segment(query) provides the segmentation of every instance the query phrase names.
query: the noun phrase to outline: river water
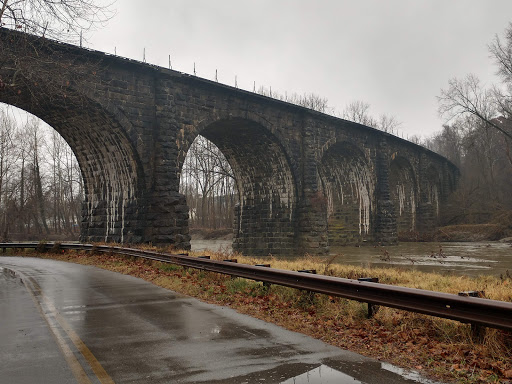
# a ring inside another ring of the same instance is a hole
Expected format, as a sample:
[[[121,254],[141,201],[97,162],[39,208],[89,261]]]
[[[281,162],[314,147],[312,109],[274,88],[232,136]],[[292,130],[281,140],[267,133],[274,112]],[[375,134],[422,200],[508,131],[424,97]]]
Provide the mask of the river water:
[[[395,267],[447,274],[475,276],[482,275],[492,275],[496,276],[505,275],[508,271],[512,275],[512,244],[493,242],[466,242],[422,243],[404,242],[396,246],[376,247],[371,246],[355,247],[351,246],[341,247],[331,247],[331,255],[339,255],[335,260],[336,263],[371,267]],[[206,250],[232,252],[231,240],[192,240],[192,249],[196,251]]]

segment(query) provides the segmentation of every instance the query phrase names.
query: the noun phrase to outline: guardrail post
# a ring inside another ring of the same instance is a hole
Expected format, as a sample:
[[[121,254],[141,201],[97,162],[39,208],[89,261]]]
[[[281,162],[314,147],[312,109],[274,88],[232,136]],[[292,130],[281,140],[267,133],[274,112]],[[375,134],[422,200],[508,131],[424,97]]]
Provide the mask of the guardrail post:
[[[478,324],[470,323],[471,329],[471,337],[474,342],[482,343],[484,340],[486,332],[486,327]],[[464,291],[458,293],[458,296],[468,297],[472,297],[485,298],[485,291]]]
[[[175,255],[179,256],[189,256],[189,254],[187,253],[179,253]],[[182,270],[185,272],[187,272],[189,269],[189,267],[182,266]],[[160,254],[163,255],[165,254]]]
[[[315,269],[305,269],[303,270],[297,270],[297,272],[306,273],[316,274],[317,273]]]
[[[34,250],[39,253],[45,253],[47,250],[48,246],[46,242],[47,241],[41,241],[38,243],[34,244]]]
[[[61,249],[61,243],[57,242],[54,242],[53,246],[52,246],[50,251],[53,253],[60,253]]]
[[[307,292],[307,301],[311,304],[312,304],[315,297],[315,293],[313,291],[303,290],[301,291],[306,292]],[[318,272],[314,269],[304,269],[302,270],[297,270],[297,272],[304,273],[316,274]]]
[[[265,267],[270,268],[270,264],[257,264],[254,266],[259,267]],[[271,284],[267,282],[263,282],[263,287],[264,287],[268,290],[270,288]]]
[[[212,257],[205,255],[201,255],[203,256],[198,256],[199,259],[205,259],[210,260],[211,258]]]
[[[222,261],[226,262],[237,263],[237,259],[223,259]],[[239,276],[234,275],[230,275],[231,279],[235,279]]]
[[[367,318],[372,318],[377,312],[379,308],[379,306],[369,302],[367,302]],[[367,282],[373,282],[378,283],[379,279],[377,278],[366,277],[364,278],[358,278],[358,281]]]

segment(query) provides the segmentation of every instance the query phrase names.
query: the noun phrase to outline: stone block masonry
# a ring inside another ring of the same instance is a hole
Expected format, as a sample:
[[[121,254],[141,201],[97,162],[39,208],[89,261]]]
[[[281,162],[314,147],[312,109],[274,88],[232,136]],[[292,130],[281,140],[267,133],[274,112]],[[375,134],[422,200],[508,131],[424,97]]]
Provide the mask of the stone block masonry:
[[[191,248],[188,230],[188,208],[184,196],[179,193],[179,175],[188,149],[198,134],[206,137],[222,151],[233,169],[239,194],[233,226],[235,250],[249,255],[327,253],[330,245],[373,243],[396,243],[398,233],[404,231],[426,231],[439,224],[444,203],[455,188],[458,171],[448,160],[419,146],[375,129],[329,116],[280,101],[185,74],[8,30],[0,29],[0,48],[2,52],[0,71],[3,86],[0,90],[0,101],[23,109],[43,119],[61,134],[76,154],[84,178],[85,196],[82,212],[81,241],[169,244],[181,249]],[[21,56],[30,66],[19,66]]]

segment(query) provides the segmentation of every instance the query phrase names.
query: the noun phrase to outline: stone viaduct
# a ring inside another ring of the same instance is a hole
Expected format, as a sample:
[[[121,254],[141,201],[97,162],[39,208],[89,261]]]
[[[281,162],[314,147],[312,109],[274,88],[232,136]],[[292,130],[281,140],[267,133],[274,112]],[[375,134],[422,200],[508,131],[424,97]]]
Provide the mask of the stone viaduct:
[[[448,160],[420,146],[378,130],[256,94],[179,72],[0,28],[0,101],[23,109],[42,119],[60,133],[72,148],[79,162],[85,186],[81,232],[81,241],[108,241],[130,243],[172,244],[185,250],[190,247],[187,203],[179,190],[180,170],[189,147],[197,135],[202,135],[217,145],[226,157],[235,174],[240,201],[235,213],[233,249],[244,253],[261,255],[305,253],[320,254],[327,252],[329,246],[367,242],[396,243],[398,232],[421,232],[435,227],[441,219],[441,213],[449,195],[456,187],[458,171]]]

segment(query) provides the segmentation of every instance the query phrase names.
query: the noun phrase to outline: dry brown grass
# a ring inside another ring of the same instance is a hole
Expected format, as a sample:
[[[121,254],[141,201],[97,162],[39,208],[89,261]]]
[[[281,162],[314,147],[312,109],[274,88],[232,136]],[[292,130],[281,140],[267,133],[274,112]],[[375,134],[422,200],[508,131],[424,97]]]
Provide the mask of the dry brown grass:
[[[406,367],[418,369],[424,374],[444,380],[463,383],[507,383],[512,381],[512,337],[509,333],[497,330],[488,330],[483,343],[477,343],[472,340],[469,326],[453,321],[381,307],[373,319],[366,319],[367,309],[366,304],[353,301],[276,286],[267,289],[260,283],[243,279],[232,279],[228,276],[178,267],[174,265],[144,261],[103,254],[95,255],[71,252],[63,254],[45,253],[42,257],[93,265],[114,271],[139,277],[163,287],[192,296],[211,303],[231,306],[239,311],[315,337],[331,344]],[[208,252],[212,259],[236,258],[239,263],[256,264],[269,262],[273,268],[292,270],[305,269],[316,269],[318,273],[354,279],[361,277],[378,277],[381,283],[452,293],[469,290],[483,290],[488,298],[505,301],[512,301],[512,280],[509,275],[502,278],[487,276],[475,278],[442,275],[395,268],[366,268],[333,263],[333,258],[326,260],[310,256],[291,261],[230,255],[220,252]],[[156,249],[147,245],[145,249]]]

